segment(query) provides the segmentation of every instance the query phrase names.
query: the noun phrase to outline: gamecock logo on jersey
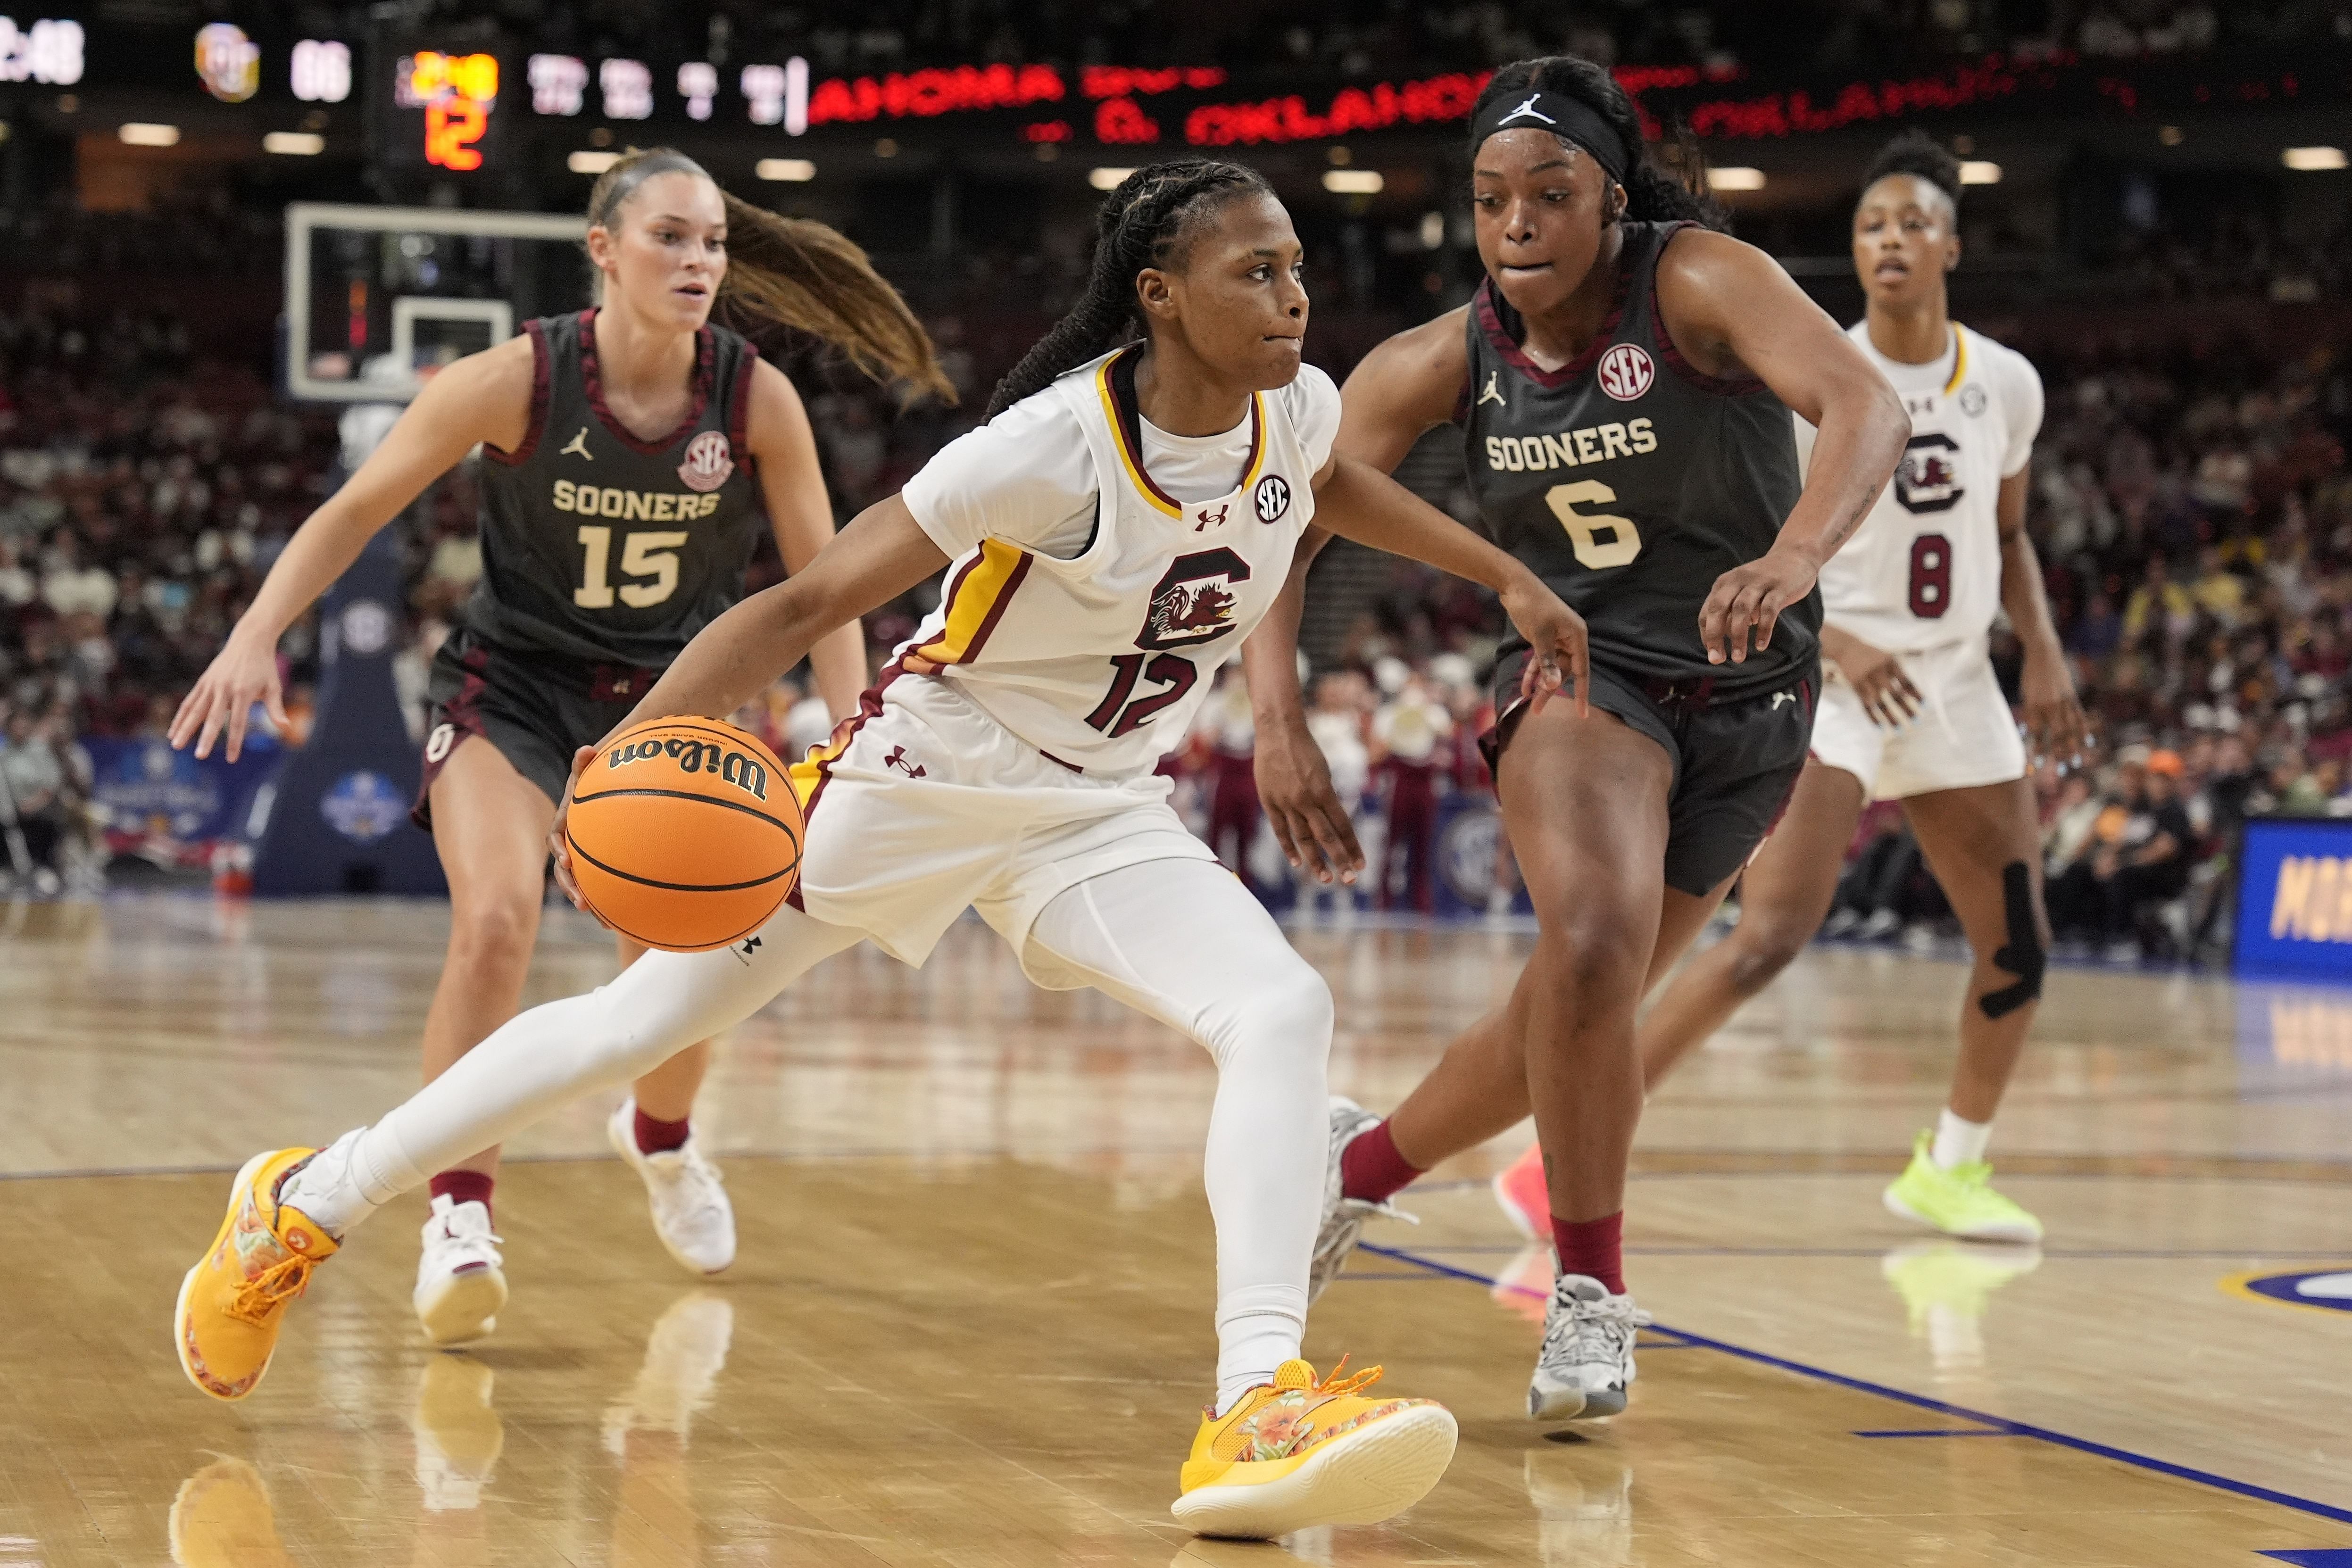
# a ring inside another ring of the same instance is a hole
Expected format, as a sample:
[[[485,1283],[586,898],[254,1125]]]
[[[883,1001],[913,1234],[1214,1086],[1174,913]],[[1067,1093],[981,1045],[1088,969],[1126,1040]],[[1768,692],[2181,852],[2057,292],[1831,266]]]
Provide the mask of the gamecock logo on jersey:
[[[1234,630],[1238,598],[1235,588],[1251,578],[1251,567],[1234,551],[1223,548],[1176,558],[1153,591],[1146,622],[1135,639],[1138,649],[1168,650],[1210,642]]]
[[[729,441],[725,434],[716,431],[707,431],[696,436],[688,447],[678,473],[683,483],[692,490],[705,493],[716,490],[726,482],[734,470]]]
[[[1639,346],[1622,342],[1612,347],[1601,357],[1597,369],[1597,381],[1601,390],[1615,401],[1627,402],[1638,399],[1649,389],[1654,379],[1654,365],[1649,355]]]
[[[1896,498],[1902,506],[1915,513],[1937,513],[1953,507],[1964,494],[1958,474],[1958,446],[1949,436],[1936,432],[1912,436],[1892,480]]]

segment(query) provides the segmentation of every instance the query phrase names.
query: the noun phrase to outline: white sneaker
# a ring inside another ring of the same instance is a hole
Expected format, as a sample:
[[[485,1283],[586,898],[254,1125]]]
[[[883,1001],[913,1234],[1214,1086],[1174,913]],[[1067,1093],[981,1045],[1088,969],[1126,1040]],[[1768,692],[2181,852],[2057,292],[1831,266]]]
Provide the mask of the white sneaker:
[[[445,1195],[432,1198],[432,1214],[423,1228],[423,1252],[412,1302],[428,1336],[436,1344],[445,1346],[468,1343],[487,1336],[495,1328],[496,1315],[508,1298],[499,1237],[491,1232],[488,1208],[478,1200],[457,1204]]]
[[[694,1416],[710,1406],[717,1379],[723,1371],[731,1340],[734,1312],[730,1301],[716,1291],[696,1289],[671,1303],[651,1331],[640,1372],[626,1398],[607,1408],[604,1425],[604,1445],[617,1458],[625,1457],[627,1434],[632,1430],[663,1431],[686,1439]]]
[[[1343,1192],[1341,1156],[1347,1144],[1383,1120],[1347,1098],[1332,1095],[1329,1103],[1329,1141],[1322,1218],[1311,1261],[1308,1298],[1311,1304],[1343,1270],[1367,1221],[1377,1215],[1417,1225],[1417,1218],[1386,1202],[1347,1197]]]
[[[693,1137],[677,1150],[647,1155],[637,1146],[634,1127],[635,1106],[632,1097],[617,1106],[607,1124],[611,1145],[645,1181],[656,1237],[673,1258],[689,1271],[705,1275],[719,1273],[734,1261],[737,1243],[733,1212],[719,1169],[702,1155]]]
[[[1634,1379],[1633,1351],[1637,1330],[1653,1320],[1634,1304],[1630,1293],[1612,1294],[1595,1279],[1576,1273],[1558,1277],[1547,1314],[1544,1339],[1528,1392],[1528,1414],[1538,1420],[1593,1418],[1620,1415],[1626,1406],[1626,1385]]]
[[[415,1477],[426,1512],[467,1511],[478,1508],[503,1447],[503,1425],[492,1404],[494,1372],[488,1367],[462,1354],[427,1357],[411,1424],[416,1448]]]
[[[1873,912],[1853,931],[1854,939],[1864,942],[1884,941],[1895,936],[1902,928],[1901,917],[1893,909],[1882,908]]]

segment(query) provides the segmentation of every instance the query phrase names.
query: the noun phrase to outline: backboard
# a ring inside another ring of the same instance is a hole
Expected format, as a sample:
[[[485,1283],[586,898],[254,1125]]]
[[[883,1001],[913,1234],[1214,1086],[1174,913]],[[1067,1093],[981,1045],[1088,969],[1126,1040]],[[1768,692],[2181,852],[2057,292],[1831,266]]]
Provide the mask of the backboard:
[[[505,340],[528,319],[583,308],[591,299],[591,270],[581,247],[587,224],[576,215],[300,202],[286,209],[284,385],[296,399],[331,402],[406,402],[421,389],[425,374],[451,360]]]

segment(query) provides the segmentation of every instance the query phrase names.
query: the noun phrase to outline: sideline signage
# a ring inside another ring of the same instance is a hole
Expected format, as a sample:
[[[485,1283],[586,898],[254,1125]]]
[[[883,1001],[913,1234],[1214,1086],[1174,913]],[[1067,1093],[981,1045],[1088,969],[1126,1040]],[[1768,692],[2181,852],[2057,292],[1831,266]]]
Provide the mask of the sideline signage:
[[[2246,824],[2240,872],[2234,966],[2238,972],[2352,982],[2352,819],[2257,820]]]

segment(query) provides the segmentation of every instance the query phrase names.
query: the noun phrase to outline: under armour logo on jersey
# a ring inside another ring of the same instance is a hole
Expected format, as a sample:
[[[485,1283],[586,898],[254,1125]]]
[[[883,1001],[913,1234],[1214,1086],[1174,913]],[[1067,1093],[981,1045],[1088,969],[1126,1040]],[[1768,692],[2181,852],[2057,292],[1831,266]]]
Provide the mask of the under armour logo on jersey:
[[[762,940],[760,936],[754,936],[744,942],[734,950],[740,961],[748,966],[751,956],[762,944]]]
[[[1539,120],[1548,125],[1558,124],[1555,120],[1538,111],[1534,107],[1540,94],[1531,95],[1518,106],[1496,122],[1498,128],[1517,119],[1523,117]]]
[[[1490,371],[1489,381],[1473,406],[1478,406],[1491,401],[1499,406],[1507,407],[1507,402],[1499,389],[1499,371]]]
[[[1196,533],[1202,531],[1209,526],[1222,526],[1226,519],[1230,503],[1219,505],[1213,513],[1204,507],[1197,514],[1199,520],[1195,529]]]
[[[1773,693],[1770,706],[1775,710],[1782,705],[1794,702],[1795,698],[1793,694],[1786,690]]]
[[[904,746],[896,746],[885,759],[885,767],[904,771],[909,778],[921,778],[926,776],[926,768],[908,760]]]
[[[559,455],[578,455],[588,461],[593,461],[593,454],[588,450],[586,444],[587,427],[583,425],[572,441],[560,450]]]

